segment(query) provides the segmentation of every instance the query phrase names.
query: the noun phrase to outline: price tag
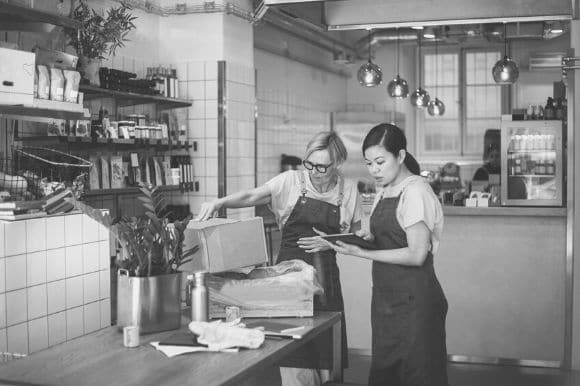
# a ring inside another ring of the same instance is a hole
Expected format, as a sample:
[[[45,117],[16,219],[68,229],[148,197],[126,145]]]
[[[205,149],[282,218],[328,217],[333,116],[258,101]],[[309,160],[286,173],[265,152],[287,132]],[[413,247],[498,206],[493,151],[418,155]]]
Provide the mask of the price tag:
[[[131,167],[139,167],[138,154],[136,153],[132,153],[130,154],[131,160]]]

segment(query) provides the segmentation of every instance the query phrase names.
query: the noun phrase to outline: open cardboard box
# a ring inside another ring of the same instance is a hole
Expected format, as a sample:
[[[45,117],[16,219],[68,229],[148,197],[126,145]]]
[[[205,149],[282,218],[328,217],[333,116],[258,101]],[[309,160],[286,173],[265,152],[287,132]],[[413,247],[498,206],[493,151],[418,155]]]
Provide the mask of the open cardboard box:
[[[216,218],[205,221],[190,221],[185,231],[184,251],[197,244],[201,248],[193,257],[193,261],[181,269],[185,271],[193,271],[204,270],[212,273],[221,272],[238,268],[262,264],[268,261],[267,250],[262,217],[255,217],[250,219],[238,220]]]

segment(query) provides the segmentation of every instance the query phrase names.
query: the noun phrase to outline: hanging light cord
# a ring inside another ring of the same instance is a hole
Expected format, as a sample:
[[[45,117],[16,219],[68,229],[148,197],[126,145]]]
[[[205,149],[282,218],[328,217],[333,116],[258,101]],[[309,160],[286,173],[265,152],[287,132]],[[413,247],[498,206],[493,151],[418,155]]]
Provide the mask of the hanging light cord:
[[[397,76],[399,76],[399,70],[400,52],[399,53],[400,45],[400,41],[399,28],[397,28],[397,54],[396,52],[397,58],[397,66],[396,64],[397,70]]]
[[[418,54],[419,60],[419,87],[423,86],[422,85],[422,65],[421,46],[421,33],[419,33],[418,40],[418,50],[419,56]]]
[[[435,76],[435,97],[437,100],[438,88],[438,43],[436,39],[435,42],[435,67],[436,71]]]
[[[372,44],[371,30],[369,29],[368,37],[369,53],[369,57],[368,61],[371,62],[371,42]]]
[[[504,23],[504,57],[506,57],[508,56],[507,47],[507,25],[508,24]]]

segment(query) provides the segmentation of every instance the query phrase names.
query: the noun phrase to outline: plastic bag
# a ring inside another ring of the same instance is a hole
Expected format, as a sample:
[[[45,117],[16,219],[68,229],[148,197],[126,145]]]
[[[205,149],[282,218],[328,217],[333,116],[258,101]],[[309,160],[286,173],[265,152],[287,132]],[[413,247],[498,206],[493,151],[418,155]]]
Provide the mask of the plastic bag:
[[[264,310],[270,309],[274,310],[293,309],[300,301],[312,301],[314,295],[323,293],[323,289],[317,281],[314,267],[301,260],[288,260],[273,266],[256,268],[247,274],[237,273],[235,279],[228,278],[227,272],[224,277],[210,275],[207,284],[210,290],[210,301],[215,307],[216,303],[220,306],[234,305],[242,308],[242,316],[244,316],[243,310],[259,309]],[[237,279],[244,276],[244,279]]]

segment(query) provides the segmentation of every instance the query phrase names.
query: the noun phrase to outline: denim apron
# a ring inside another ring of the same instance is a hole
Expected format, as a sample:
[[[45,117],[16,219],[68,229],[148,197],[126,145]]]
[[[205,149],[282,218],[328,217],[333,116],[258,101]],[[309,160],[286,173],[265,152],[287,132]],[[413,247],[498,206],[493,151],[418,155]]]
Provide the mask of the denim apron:
[[[447,386],[447,359],[445,329],[445,320],[447,312],[447,302],[433,269],[433,256],[430,251],[422,266],[407,266],[373,261],[372,269],[373,287],[371,310],[372,338],[372,360],[369,378],[369,385],[393,386]],[[371,216],[370,225],[378,249],[400,249],[408,246],[405,230],[400,226],[396,216],[397,207],[401,196],[389,198],[381,198]]]
[[[329,250],[313,253],[307,253],[296,244],[299,238],[318,235],[313,231],[313,227],[328,234],[340,233],[340,211],[344,195],[344,180],[339,177],[339,192],[337,205],[307,197],[306,184],[304,174],[301,174],[301,194],[283,228],[281,246],[277,262],[294,259],[300,259],[313,266],[316,270],[316,277],[324,290],[324,294],[314,296],[314,311],[342,311],[342,353],[343,367],[347,367],[347,352],[346,331],[343,302],[339,271],[336,261],[336,254],[334,250]],[[332,330],[324,334],[305,345],[294,354],[282,362],[281,366],[290,367],[328,369],[332,367]]]

